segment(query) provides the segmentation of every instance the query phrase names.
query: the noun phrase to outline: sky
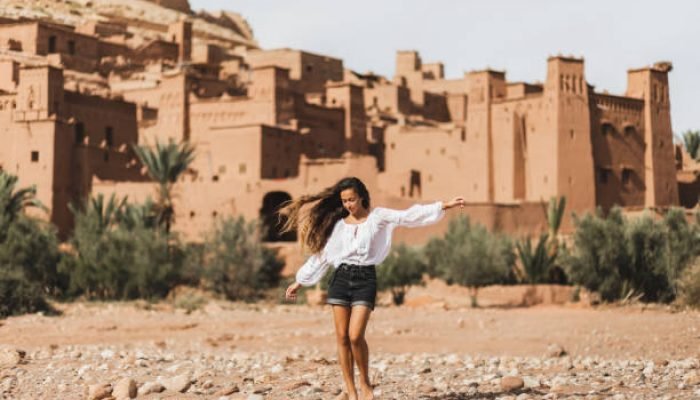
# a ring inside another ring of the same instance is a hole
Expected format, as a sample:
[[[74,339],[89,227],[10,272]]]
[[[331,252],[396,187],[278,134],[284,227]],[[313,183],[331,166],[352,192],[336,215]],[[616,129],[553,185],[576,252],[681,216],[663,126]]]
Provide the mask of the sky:
[[[644,0],[590,0],[584,1],[562,0],[348,0],[189,0],[193,9],[214,11],[223,9],[240,13],[247,19],[262,49],[287,47],[342,58],[345,67],[360,72],[371,71],[392,78],[397,50],[418,50],[424,63],[443,61],[447,78],[459,78],[466,71],[488,68],[506,71],[506,80],[534,82],[545,80],[547,56],[560,55],[584,57],[586,78],[599,92],[606,91],[612,94],[625,94],[627,69],[651,65],[659,60],[672,61],[674,69],[669,75],[671,102],[672,126],[675,133],[700,129],[700,107],[697,99],[700,87],[700,0],[668,0],[664,2]]]

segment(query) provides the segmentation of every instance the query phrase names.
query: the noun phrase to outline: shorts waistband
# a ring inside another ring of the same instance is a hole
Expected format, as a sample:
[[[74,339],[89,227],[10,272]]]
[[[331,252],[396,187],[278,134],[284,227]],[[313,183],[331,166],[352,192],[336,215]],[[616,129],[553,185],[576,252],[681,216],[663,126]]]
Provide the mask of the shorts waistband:
[[[363,269],[371,269],[375,268],[375,265],[360,265],[343,263],[338,266],[338,267],[346,270]]]

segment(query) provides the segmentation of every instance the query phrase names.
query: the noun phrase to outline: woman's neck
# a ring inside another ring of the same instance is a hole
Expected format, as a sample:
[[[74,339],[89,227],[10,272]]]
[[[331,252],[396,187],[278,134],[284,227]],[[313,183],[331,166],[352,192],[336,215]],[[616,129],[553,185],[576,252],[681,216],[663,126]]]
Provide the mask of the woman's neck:
[[[354,213],[355,214],[350,214],[345,218],[351,221],[354,221],[359,222],[363,220],[368,216],[369,212],[369,210],[363,208]]]

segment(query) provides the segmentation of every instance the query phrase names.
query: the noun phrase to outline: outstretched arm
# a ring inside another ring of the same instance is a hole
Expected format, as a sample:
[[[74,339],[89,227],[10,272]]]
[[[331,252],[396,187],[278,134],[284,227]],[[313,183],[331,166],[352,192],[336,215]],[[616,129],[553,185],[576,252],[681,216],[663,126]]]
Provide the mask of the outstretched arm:
[[[457,206],[464,206],[465,203],[463,197],[457,197],[449,201],[440,201],[429,204],[416,204],[404,210],[396,210],[384,208],[377,208],[376,213],[382,223],[392,224],[396,226],[415,227],[430,225],[439,221],[444,215],[444,211]]]

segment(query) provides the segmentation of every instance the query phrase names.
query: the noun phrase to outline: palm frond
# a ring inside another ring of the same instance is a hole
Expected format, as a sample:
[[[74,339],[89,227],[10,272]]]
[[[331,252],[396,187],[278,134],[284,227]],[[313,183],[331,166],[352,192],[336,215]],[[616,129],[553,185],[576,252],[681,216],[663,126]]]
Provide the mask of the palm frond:
[[[684,144],[687,151],[692,158],[696,160],[700,159],[700,130],[689,130],[684,132],[683,137]]]
[[[35,184],[29,187],[16,189],[19,177],[0,171],[0,213],[12,219],[29,207],[35,207],[47,211],[48,209],[36,198],[37,190]]]

